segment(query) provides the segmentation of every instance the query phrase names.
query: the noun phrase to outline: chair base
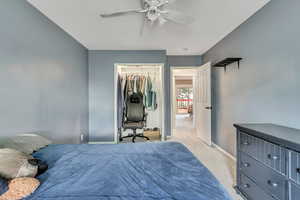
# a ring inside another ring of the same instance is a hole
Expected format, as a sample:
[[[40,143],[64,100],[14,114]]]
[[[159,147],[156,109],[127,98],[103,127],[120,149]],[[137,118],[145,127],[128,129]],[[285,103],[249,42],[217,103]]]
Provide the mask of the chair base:
[[[131,138],[132,136],[132,142],[135,143],[135,139],[138,138],[136,137],[143,138],[149,141],[151,139],[147,137],[142,134],[136,134],[136,130],[133,130],[133,134],[131,135],[126,136],[122,137],[120,137],[120,141],[123,141],[124,138]]]

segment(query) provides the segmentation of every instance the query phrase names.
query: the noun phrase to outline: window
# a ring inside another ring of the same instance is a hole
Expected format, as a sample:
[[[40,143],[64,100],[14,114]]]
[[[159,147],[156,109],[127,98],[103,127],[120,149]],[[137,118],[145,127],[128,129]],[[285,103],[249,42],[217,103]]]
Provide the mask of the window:
[[[177,88],[177,113],[190,113],[192,112],[193,96],[193,88]]]

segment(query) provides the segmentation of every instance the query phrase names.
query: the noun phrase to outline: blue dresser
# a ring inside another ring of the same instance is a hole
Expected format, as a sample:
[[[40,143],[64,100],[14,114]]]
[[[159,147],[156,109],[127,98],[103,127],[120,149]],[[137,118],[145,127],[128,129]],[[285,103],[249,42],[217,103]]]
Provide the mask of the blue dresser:
[[[300,130],[285,127],[272,124],[236,124],[234,125],[237,129],[237,183],[236,190],[247,200],[300,200]]]

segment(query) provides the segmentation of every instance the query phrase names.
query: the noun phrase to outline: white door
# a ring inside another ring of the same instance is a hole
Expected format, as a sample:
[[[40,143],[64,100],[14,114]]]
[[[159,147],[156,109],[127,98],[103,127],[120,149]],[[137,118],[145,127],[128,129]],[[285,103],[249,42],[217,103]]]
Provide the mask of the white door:
[[[212,144],[211,137],[211,122],[212,108],[211,87],[211,63],[207,63],[199,68],[198,71],[198,77],[197,94],[196,98],[197,98],[196,106],[195,110],[196,114],[196,128],[197,136],[203,141],[207,144],[210,145]]]

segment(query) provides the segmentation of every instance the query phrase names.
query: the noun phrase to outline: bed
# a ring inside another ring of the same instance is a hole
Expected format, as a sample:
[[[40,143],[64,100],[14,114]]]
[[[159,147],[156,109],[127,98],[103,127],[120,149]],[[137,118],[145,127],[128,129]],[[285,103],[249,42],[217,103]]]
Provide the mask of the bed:
[[[209,171],[209,170],[200,163],[186,147],[179,143],[171,142],[158,142],[154,143],[120,144],[118,145],[90,145],[86,144],[76,145],[51,145],[36,152],[34,157],[48,162],[49,168],[46,172],[38,177],[41,183],[40,187],[31,196],[26,198],[26,200],[100,200],[232,200],[223,187]]]

